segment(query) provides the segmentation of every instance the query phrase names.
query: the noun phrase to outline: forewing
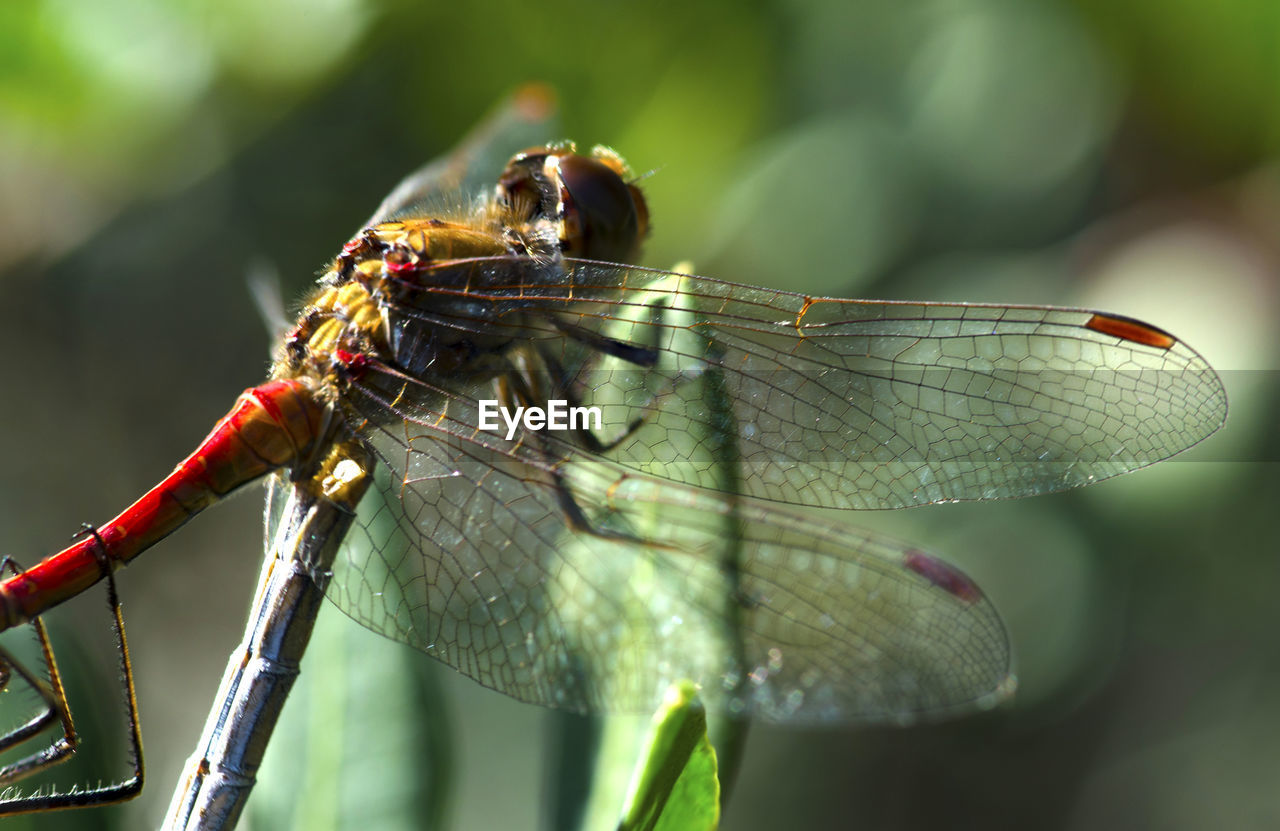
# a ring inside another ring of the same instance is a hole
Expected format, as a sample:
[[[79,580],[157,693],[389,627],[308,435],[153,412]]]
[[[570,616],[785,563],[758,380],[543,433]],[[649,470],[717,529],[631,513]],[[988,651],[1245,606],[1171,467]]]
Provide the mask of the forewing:
[[[1058,308],[824,299],[683,275],[598,263],[569,263],[565,269],[537,267],[515,260],[496,260],[485,284],[431,292],[465,294],[471,309],[485,303],[490,315],[453,314],[438,302],[428,324],[531,341],[570,370],[572,391],[581,402],[618,401],[628,409],[615,423],[643,422],[658,428],[641,435],[615,434],[606,458],[634,470],[653,474],[655,447],[671,457],[658,476],[694,485],[710,454],[690,439],[727,415],[682,401],[681,387],[709,368],[723,373],[742,468],[737,486],[747,495],[794,504],[838,508],[885,509],[948,501],[1015,497],[1063,490],[1143,467],[1183,451],[1217,430],[1226,417],[1226,394],[1211,366],[1187,344],[1147,324],[1104,313]],[[679,366],[662,385],[636,375],[648,362]],[[564,455],[582,454],[583,449],[553,433],[548,440]]]

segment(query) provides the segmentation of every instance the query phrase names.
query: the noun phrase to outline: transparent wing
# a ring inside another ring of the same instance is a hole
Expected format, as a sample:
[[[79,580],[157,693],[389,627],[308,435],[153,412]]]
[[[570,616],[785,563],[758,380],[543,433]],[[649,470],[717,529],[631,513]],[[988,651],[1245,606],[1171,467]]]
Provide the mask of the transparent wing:
[[[672,680],[687,678],[699,683],[710,706],[774,720],[912,721],[992,705],[1010,689],[1008,643],[996,611],[975,585],[953,568],[907,545],[787,512],[778,506],[637,475],[602,460],[518,459],[510,444],[475,432],[472,396],[448,396],[414,414],[363,383],[348,396],[354,409],[378,417],[394,406],[409,418],[392,427],[371,429],[367,437],[383,462],[378,474],[382,498],[369,494],[337,569],[329,597],[350,616],[375,631],[414,645],[487,686],[525,701],[580,712],[651,712]]]
[[[545,142],[554,136],[556,104],[553,91],[544,84],[528,84],[518,89],[483,120],[446,156],[433,161],[406,177],[383,201],[365,227],[406,215],[441,215],[460,202],[452,195],[459,194],[468,199],[494,186],[512,151]]]
[[[1017,496],[1071,487],[1164,459],[1212,433],[1225,417],[1225,397],[1216,375],[1194,351],[1160,329],[1112,315],[1069,309],[829,300],[601,263],[540,264],[520,257],[437,265],[404,276],[389,313],[401,368],[370,361],[343,394],[349,416],[381,460],[382,500],[368,500],[331,593],[338,605],[369,628],[415,645],[485,684],[521,699],[582,712],[650,711],[673,679],[697,680],[710,705],[780,720],[907,721],[989,705],[1010,688],[1008,646],[999,618],[978,587],[951,566],[908,546],[791,512],[777,503],[884,509],[947,500]],[[603,411],[602,425],[561,432],[480,429],[480,399],[500,397],[504,385],[513,399],[536,404],[558,393]]]
[[[560,388],[583,402],[613,405],[612,424],[644,423],[657,429],[640,433],[613,432],[607,458],[620,466],[693,485],[713,454],[690,439],[726,419],[734,423],[741,467],[735,486],[748,495],[786,503],[837,508],[882,509],[958,500],[1014,497],[1063,490],[1139,468],[1184,451],[1218,429],[1226,417],[1226,394],[1211,366],[1187,344],[1152,326],[1115,315],[1076,309],[826,299],[620,265],[578,262],[550,269],[518,259],[495,259],[483,278],[459,288],[434,283],[430,273],[415,275],[407,286],[429,285],[429,312],[408,301],[395,312],[406,327],[451,328],[493,341],[527,341],[565,370]],[[729,412],[681,403],[682,388],[708,370],[722,374]],[[547,434],[559,456],[594,455],[562,434]],[[683,367],[656,386],[645,366],[665,361]],[[660,473],[653,464],[658,446],[666,456]]]

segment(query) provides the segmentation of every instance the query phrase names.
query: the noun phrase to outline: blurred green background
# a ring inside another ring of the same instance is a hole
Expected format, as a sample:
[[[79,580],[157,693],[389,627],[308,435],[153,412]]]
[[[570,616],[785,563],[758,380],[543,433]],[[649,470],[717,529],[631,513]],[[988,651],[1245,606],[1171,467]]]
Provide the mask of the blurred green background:
[[[1190,341],[1224,374],[1232,409],[1226,429],[1178,460],[1079,492],[1031,500],[841,517],[931,546],[965,567],[993,597],[1012,631],[1021,688],[1013,707],[985,717],[919,730],[754,728],[724,828],[1266,828],[1280,826],[1280,614],[1277,546],[1280,265],[1280,6],[1271,1],[1041,0],[421,4],[398,0],[7,0],[0,9],[0,354],[6,354],[0,423],[0,550],[28,564],[60,547],[81,521],[103,522],[172,468],[244,388],[263,379],[272,342],[246,287],[251,270],[278,270],[286,297],[296,297],[402,175],[446,148],[518,82],[545,79],[560,91],[565,136],[616,146],[646,178],[655,230],[645,262],[660,266],[691,258],[701,273],[736,281],[844,296],[1082,305],[1144,318]],[[258,491],[221,506],[120,574],[149,764],[145,796],[129,806],[36,819],[31,828],[153,827],[159,820],[241,628],[260,554]],[[536,827],[546,786],[547,716],[443,672],[453,751],[433,782],[450,784],[444,828]],[[115,684],[101,598],[91,595],[53,614],[66,670],[82,669],[80,723],[118,725],[113,699],[92,700]],[[56,779],[63,784],[125,775],[107,736]],[[390,647],[330,610],[325,624],[344,628],[358,650]]]

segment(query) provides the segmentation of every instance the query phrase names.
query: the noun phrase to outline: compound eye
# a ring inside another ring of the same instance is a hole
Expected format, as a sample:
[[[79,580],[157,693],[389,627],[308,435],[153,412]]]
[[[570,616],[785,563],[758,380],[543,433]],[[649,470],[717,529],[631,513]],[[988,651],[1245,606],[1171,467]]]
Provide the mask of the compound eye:
[[[626,183],[615,169],[595,158],[572,154],[558,158],[558,170],[563,190],[561,194],[564,225],[565,253],[570,256],[590,259],[627,262],[636,254],[642,238],[647,229],[647,212],[638,189]]]

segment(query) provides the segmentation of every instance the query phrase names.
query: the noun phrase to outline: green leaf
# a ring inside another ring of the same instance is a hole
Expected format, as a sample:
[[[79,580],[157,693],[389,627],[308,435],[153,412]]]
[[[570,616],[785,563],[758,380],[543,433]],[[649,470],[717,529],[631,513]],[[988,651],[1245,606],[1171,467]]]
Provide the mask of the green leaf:
[[[706,714],[691,682],[678,682],[669,689],[667,701],[654,717],[646,756],[638,761],[619,831],[689,831],[714,829],[718,826],[720,794],[716,753],[708,738]]]

